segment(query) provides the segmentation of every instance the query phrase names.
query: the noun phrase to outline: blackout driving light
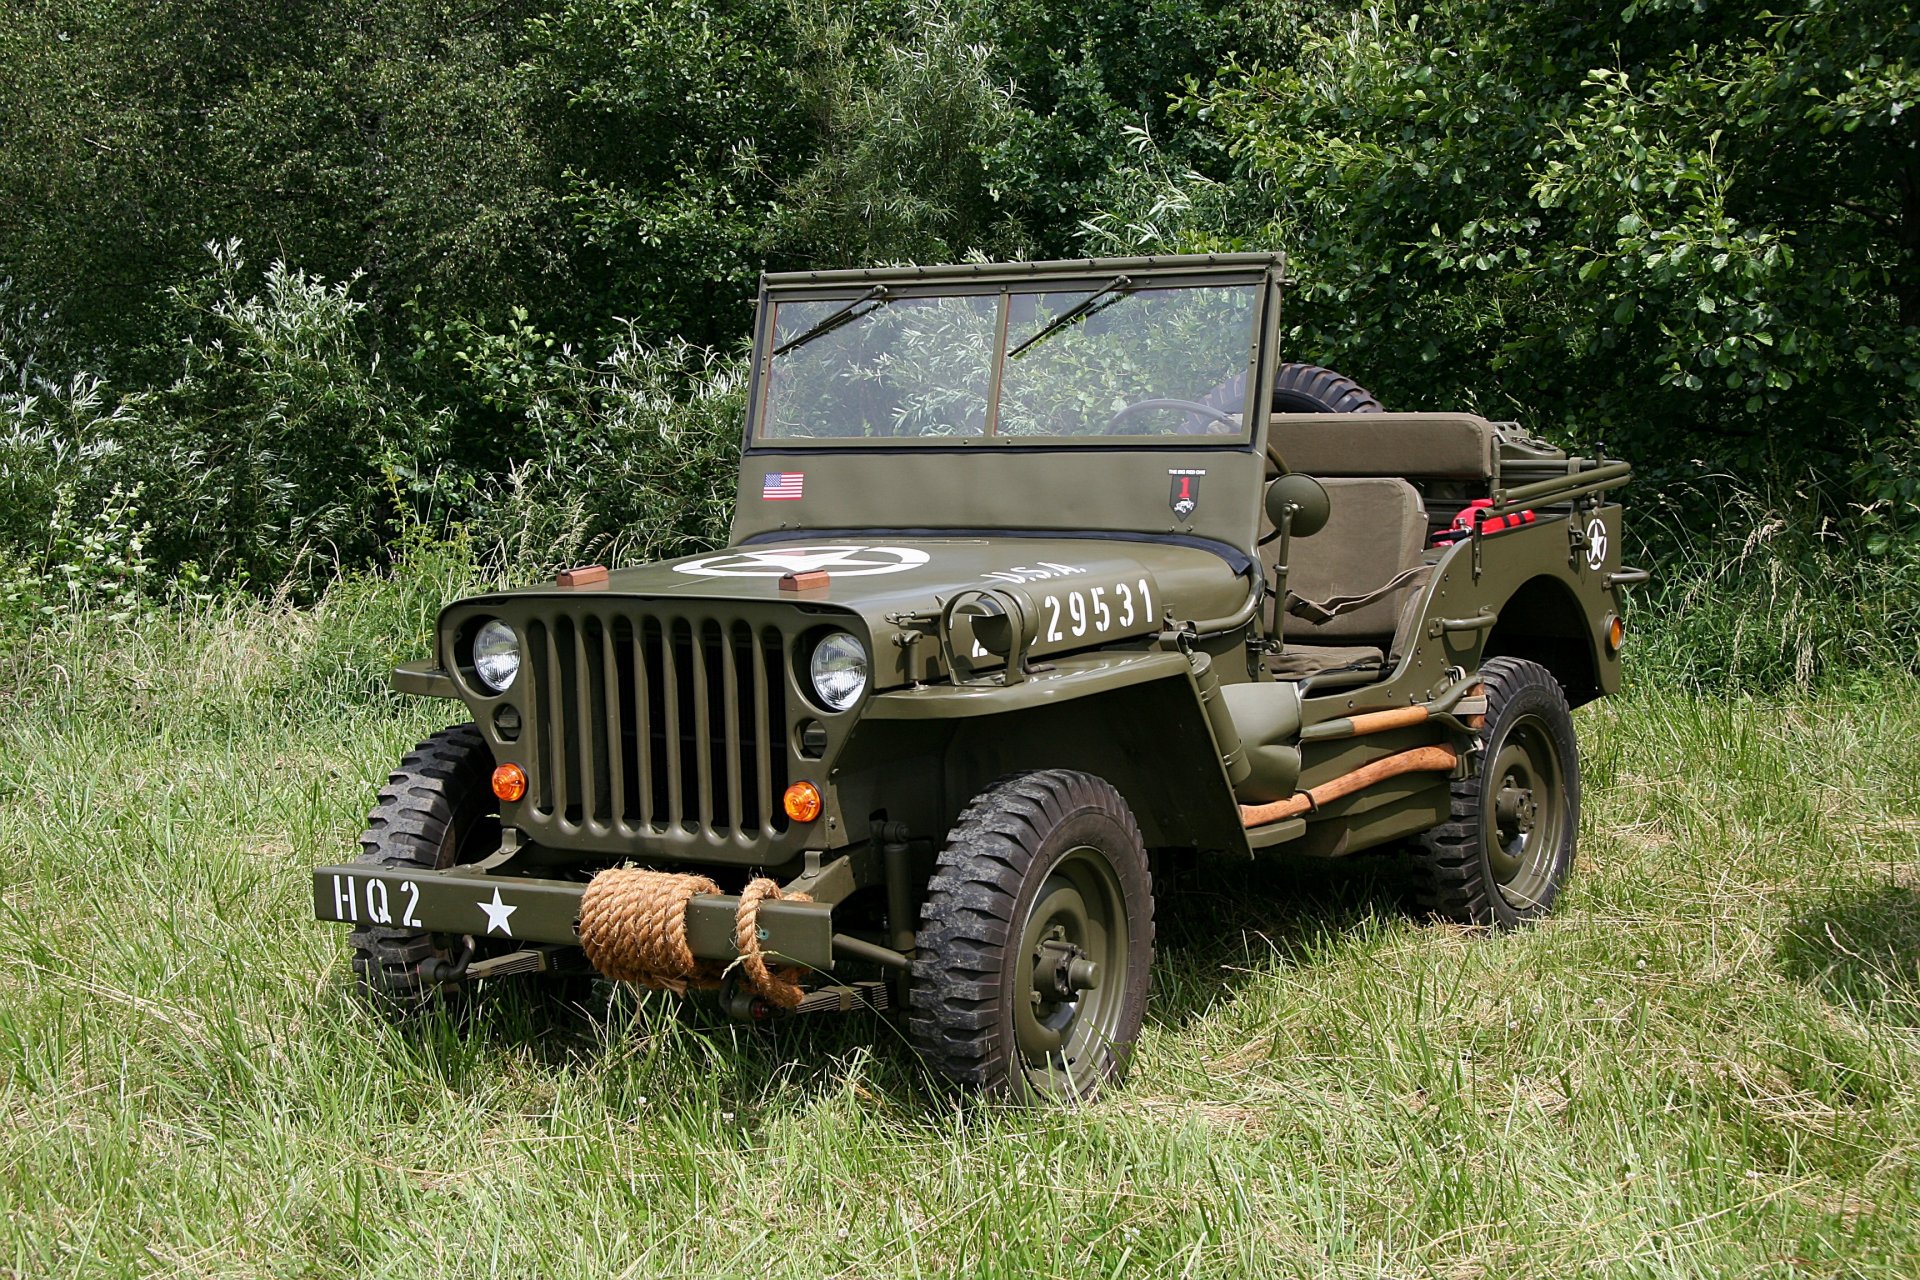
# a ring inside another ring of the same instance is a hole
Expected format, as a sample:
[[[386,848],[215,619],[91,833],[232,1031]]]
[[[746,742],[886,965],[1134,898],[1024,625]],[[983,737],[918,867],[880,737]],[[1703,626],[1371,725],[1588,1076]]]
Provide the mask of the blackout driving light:
[[[474,671],[482,683],[495,692],[503,692],[513,683],[521,664],[521,654],[517,634],[506,622],[496,619],[484,624],[475,635],[472,647],[472,660]]]
[[[867,686],[869,669],[867,653],[859,640],[849,633],[837,632],[825,637],[815,645],[809,664],[811,681],[816,695],[823,706],[834,711],[845,711],[859,699]]]

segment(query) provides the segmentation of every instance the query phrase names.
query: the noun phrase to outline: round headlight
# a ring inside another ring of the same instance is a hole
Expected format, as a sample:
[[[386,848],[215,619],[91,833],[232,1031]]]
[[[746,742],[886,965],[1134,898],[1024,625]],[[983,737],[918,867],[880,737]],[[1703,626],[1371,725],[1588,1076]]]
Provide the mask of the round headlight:
[[[844,711],[853,705],[863,693],[868,681],[868,656],[861,642],[851,634],[840,632],[825,637],[814,648],[810,662],[810,675],[814,690],[822,705],[834,711]]]
[[[512,627],[503,621],[496,619],[484,624],[475,635],[472,647],[472,663],[478,678],[489,688],[496,692],[503,692],[513,683],[522,662],[518,638]]]

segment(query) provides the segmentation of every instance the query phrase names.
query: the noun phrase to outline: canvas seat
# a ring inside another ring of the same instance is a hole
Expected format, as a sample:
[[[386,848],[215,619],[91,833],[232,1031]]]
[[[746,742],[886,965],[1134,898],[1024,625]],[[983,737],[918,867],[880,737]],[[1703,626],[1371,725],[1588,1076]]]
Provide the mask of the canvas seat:
[[[1398,576],[1423,565],[1428,526],[1424,505],[1416,488],[1398,477],[1343,477],[1324,480],[1331,504],[1328,524],[1312,536],[1291,540],[1287,604],[1359,596],[1384,588]],[[1403,612],[1421,583],[1416,578],[1331,618],[1303,617],[1289,610],[1282,622],[1286,651],[1268,659],[1269,670],[1282,679],[1299,679],[1328,671],[1386,666]],[[1277,555],[1277,544],[1269,545],[1268,555]]]
[[[1291,468],[1317,476],[1415,477],[1478,481],[1490,480],[1494,474],[1495,432],[1489,421],[1471,414],[1422,413],[1342,414],[1275,414],[1270,418],[1269,439]]]
[[[1384,668],[1386,655],[1382,648],[1375,646],[1331,646],[1297,645],[1290,642],[1284,652],[1267,656],[1265,661],[1268,671],[1277,679],[1297,681],[1327,672]]]

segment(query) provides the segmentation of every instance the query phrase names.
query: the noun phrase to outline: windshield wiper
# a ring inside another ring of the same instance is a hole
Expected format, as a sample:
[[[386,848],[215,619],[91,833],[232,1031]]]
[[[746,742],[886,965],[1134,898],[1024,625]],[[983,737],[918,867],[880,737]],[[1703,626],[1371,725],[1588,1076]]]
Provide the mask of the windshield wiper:
[[[1100,300],[1114,294],[1123,294],[1132,289],[1133,283],[1129,277],[1122,275],[1116,277],[1106,285],[1082,299],[1072,307],[1058,314],[1039,330],[1006,353],[1009,359],[1018,357],[1026,350],[1061,329],[1089,316],[1103,305]],[[1107,305],[1120,299],[1115,297]]]
[[[849,302],[800,334],[775,348],[772,355],[779,356],[798,348],[892,301],[889,291],[884,285],[876,285],[865,293]],[[870,301],[876,304],[865,311],[858,310]]]

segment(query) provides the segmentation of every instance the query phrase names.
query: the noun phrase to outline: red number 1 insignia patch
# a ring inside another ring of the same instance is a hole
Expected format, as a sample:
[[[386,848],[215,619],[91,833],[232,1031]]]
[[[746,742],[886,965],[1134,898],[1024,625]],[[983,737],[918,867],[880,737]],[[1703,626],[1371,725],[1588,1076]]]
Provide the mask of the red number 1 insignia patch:
[[[1203,469],[1171,469],[1169,473],[1171,482],[1169,504],[1177,518],[1184,521],[1189,518],[1199,504],[1200,482],[1207,472]]]

